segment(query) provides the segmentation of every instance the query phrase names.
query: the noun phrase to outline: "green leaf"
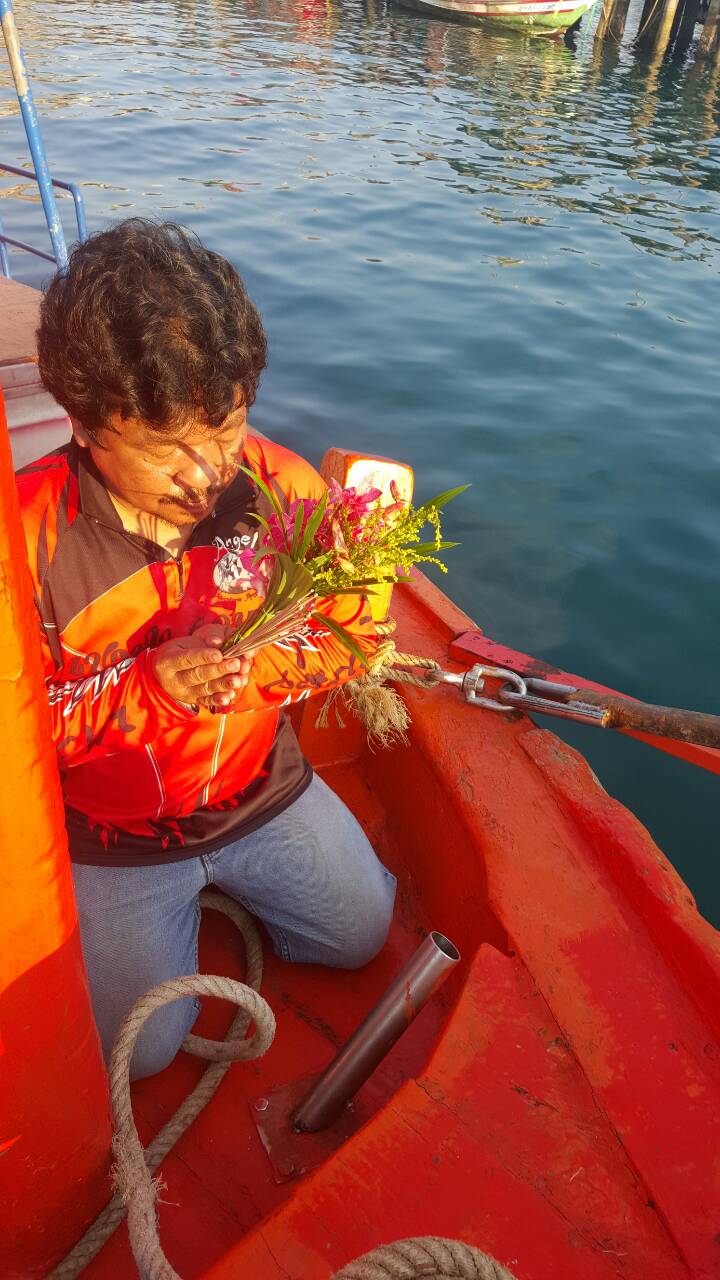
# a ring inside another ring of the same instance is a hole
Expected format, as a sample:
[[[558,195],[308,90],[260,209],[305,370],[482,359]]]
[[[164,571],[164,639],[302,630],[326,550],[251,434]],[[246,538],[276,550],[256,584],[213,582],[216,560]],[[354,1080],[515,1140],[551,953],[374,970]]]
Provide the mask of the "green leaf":
[[[335,587],[324,589],[320,589],[316,588],[316,594],[322,598],[329,598],[341,595],[364,595],[367,587],[372,586],[382,585],[382,580],[374,580],[371,582],[359,583],[352,587],[342,588]]]
[[[277,551],[266,554],[273,554],[275,562],[266,598],[246,621],[240,633],[235,632],[223,646],[224,652],[243,640],[259,631],[265,623],[271,623],[282,613],[289,610],[313,592],[314,585],[312,576],[305,566],[297,563],[286,553]],[[258,643],[263,644],[261,635]]]
[[[291,549],[291,554],[294,560],[301,559],[298,555],[298,550],[301,540],[302,530],[304,518],[304,504],[302,500],[299,500],[296,509],[293,531]]]
[[[330,596],[344,594],[365,594],[366,588],[393,583],[396,581],[395,575],[389,574],[370,579],[359,579],[351,586],[346,587],[316,586],[315,590],[317,595],[324,596]]]
[[[286,514],[277,497],[270,488],[257,473],[241,465],[238,469],[245,474],[259,487],[261,491],[267,498],[280,521],[281,527],[284,532],[284,518]],[[285,535],[286,547],[287,545],[287,536]]]
[[[256,512],[248,512],[248,518],[256,520],[271,538],[272,536],[269,524],[265,518]]]
[[[434,508],[438,509],[469,488],[470,484],[465,484],[445,492],[423,504],[420,510],[424,510],[430,508]]]
[[[308,561],[304,561],[305,565],[314,576],[323,571],[330,566],[333,560],[333,554],[330,552],[325,552]]]
[[[363,667],[367,667],[368,663],[368,658],[356,642],[353,636],[343,627],[333,619],[325,615],[316,612],[312,615],[314,620],[320,624],[327,627],[353,655],[359,660]]]
[[[327,489],[321,497],[317,506],[309,518],[299,547],[297,553],[297,559],[303,561],[305,556],[320,525],[325,513],[329,496]]]
[[[266,598],[251,617],[242,632],[243,637],[253,633],[266,621],[270,620],[287,607],[307,596],[313,589],[313,577],[303,566],[296,563],[290,556],[283,552],[274,552],[275,562]]]
[[[296,562],[287,553],[277,552],[275,566],[266,601],[267,606],[271,604],[273,614],[286,605],[302,598],[313,590],[313,577],[305,566]]]
[[[263,546],[261,546],[256,549],[256,553],[254,557],[253,563],[256,567],[263,559],[275,559],[279,553],[275,548],[270,548]]]
[[[420,553],[431,552],[456,547],[462,545],[457,542],[449,541],[442,541],[438,543],[430,541],[425,542],[411,543],[404,543],[398,553],[399,557],[402,558],[402,552]]]

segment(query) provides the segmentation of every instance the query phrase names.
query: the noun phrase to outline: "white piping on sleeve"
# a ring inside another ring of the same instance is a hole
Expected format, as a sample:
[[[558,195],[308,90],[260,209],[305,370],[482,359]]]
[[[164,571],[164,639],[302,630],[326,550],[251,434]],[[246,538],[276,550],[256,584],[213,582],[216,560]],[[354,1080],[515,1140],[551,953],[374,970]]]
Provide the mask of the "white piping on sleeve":
[[[161,773],[154,753],[150,744],[145,744],[145,748],[149,756],[157,779],[160,795],[160,803],[154,818],[159,817],[164,807],[166,795]]]
[[[224,734],[226,719],[226,715],[221,713],[218,734],[213,756],[210,775],[202,794],[202,805],[208,804],[210,785],[217,771],[220,749]]]

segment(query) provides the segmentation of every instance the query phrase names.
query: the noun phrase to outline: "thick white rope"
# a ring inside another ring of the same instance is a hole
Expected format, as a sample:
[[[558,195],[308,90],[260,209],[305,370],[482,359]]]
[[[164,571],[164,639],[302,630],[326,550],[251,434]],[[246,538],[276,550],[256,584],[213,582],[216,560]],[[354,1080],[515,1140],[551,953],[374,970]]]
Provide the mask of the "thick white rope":
[[[128,1212],[131,1246],[143,1280],[180,1280],[162,1252],[158,1238],[155,1202],[159,1185],[150,1176],[213,1095],[232,1062],[260,1057],[266,1052],[274,1037],[275,1019],[271,1009],[257,992],[262,979],[262,951],[259,935],[248,913],[234,901],[216,894],[201,893],[200,907],[219,910],[231,918],[243,936],[246,950],[247,983],[208,975],[186,976],[155,987],[135,1003],[121,1027],[112,1054],[110,1068],[111,1099],[115,1129],[113,1145],[116,1160],[114,1177],[118,1192],[66,1258],[54,1270],[48,1280],[74,1280],[93,1259]],[[159,1006],[194,994],[220,996],[240,1006],[224,1041],[217,1042],[190,1034],[181,1047],[189,1053],[213,1060],[194,1089],[145,1151],[140,1144],[132,1114],[129,1071],[135,1041],[147,1019]],[[249,1040],[244,1037],[250,1022],[255,1022],[255,1033]]]
[[[427,1280],[515,1280],[514,1276],[497,1261],[481,1251],[460,1241],[428,1236],[402,1240],[382,1246],[351,1262],[334,1275],[333,1280]]]

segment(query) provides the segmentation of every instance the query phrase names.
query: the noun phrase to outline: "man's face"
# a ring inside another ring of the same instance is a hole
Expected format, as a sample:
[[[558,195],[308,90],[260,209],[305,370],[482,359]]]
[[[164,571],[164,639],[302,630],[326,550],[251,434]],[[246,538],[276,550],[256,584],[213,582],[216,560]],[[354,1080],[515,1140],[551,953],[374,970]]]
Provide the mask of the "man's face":
[[[126,504],[141,512],[159,517],[172,525],[180,527],[198,523],[211,513],[219,497],[237,475],[247,435],[246,407],[240,406],[216,429],[193,425],[174,435],[159,433],[138,420],[113,417],[99,434],[100,444],[92,440],[78,423],[73,424],[76,441],[88,450],[108,490]]]

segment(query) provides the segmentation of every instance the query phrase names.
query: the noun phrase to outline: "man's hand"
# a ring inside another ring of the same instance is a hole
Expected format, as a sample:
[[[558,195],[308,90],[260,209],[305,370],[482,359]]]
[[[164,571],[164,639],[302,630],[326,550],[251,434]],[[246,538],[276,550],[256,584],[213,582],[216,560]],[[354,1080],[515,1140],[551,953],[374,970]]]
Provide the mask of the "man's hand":
[[[225,633],[218,623],[210,623],[198,629],[193,635],[170,640],[158,647],[152,657],[152,668],[155,679],[170,697],[181,703],[200,705],[213,710],[221,710],[230,706],[239,692],[247,683],[254,654],[233,658],[225,657],[220,649]]]

